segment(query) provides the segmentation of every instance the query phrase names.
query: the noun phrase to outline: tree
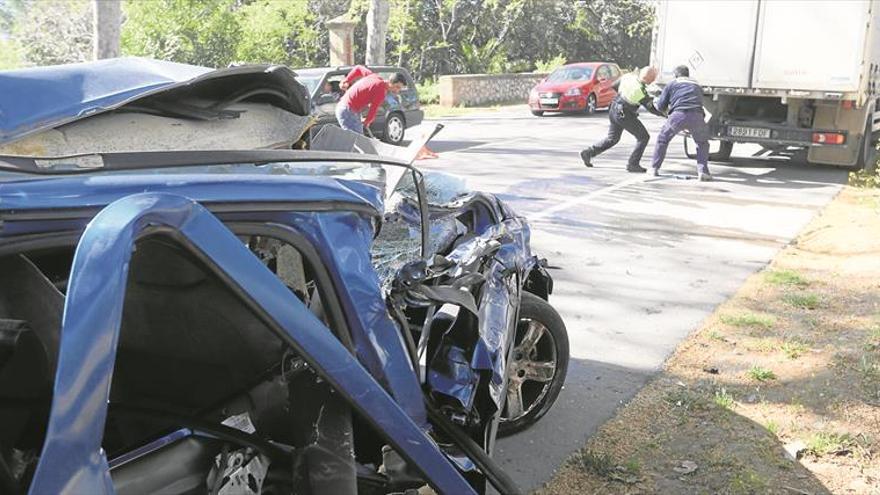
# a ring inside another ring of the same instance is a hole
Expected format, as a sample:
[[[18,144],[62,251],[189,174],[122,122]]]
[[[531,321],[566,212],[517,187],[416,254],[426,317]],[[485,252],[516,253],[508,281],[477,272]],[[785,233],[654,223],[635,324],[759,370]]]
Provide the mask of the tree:
[[[118,57],[120,53],[121,6],[120,0],[93,0],[94,26],[94,59],[102,59]]]
[[[236,13],[240,26],[239,39],[236,46],[235,57],[237,61],[246,62],[285,64],[294,67],[314,66],[327,63],[326,36],[322,36],[323,22],[305,1],[289,2],[281,2],[269,0],[260,0],[244,6]]]
[[[385,65],[386,55],[386,40],[390,11],[388,0],[371,0],[369,10],[366,17],[367,29],[367,45],[365,61],[367,65]]]
[[[122,51],[127,54],[213,67],[224,67],[234,60],[240,32],[239,20],[234,11],[239,2],[235,0],[151,0],[151,1],[126,1],[124,8],[127,19],[122,30]]]
[[[92,56],[92,26],[93,18],[89,2],[85,0],[66,0],[49,2],[30,2],[15,19],[13,24],[12,37],[20,49],[20,54],[25,65],[43,65],[62,64],[89,61]]]

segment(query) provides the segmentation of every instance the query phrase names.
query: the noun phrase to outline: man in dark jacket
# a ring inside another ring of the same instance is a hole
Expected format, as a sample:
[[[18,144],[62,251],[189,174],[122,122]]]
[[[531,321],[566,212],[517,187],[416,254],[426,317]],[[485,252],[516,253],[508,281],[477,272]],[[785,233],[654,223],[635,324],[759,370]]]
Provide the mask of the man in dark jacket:
[[[703,93],[702,88],[697,81],[689,78],[689,70],[687,66],[681,65],[674,69],[675,79],[666,86],[655,103],[656,108],[661,111],[668,111],[668,118],[658,136],[655,146],[652,163],[654,177],[659,175],[659,170],[665,157],[669,143],[681,130],[688,130],[697,146],[698,178],[702,181],[712,181],[708,167],[709,145],[708,141],[709,133],[708,127],[704,120],[703,101]]]
[[[580,152],[581,157],[585,166],[592,167],[592,158],[609,149],[618,143],[624,130],[633,135],[637,140],[637,145],[630,155],[627,166],[627,172],[643,173],[647,170],[639,165],[642,156],[648,144],[650,136],[638,117],[638,110],[640,106],[657,115],[664,116],[652,106],[652,98],[647,94],[646,86],[654,81],[658,71],[652,67],[644,67],[639,72],[625,75],[618,80],[613,87],[618,92],[609,109],[609,119],[610,123],[607,136],[603,140]]]

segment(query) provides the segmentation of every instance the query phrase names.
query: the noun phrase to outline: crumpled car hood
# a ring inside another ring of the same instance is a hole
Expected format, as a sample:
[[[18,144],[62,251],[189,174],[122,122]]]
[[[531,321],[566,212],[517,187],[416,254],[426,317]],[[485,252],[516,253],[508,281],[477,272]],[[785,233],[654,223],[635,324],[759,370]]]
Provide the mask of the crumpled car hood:
[[[0,72],[0,145],[15,141],[31,134],[74,122],[153,97],[163,97],[174,91],[187,92],[202,91],[213,100],[225,100],[252,88],[268,89],[273,95],[270,99],[272,105],[300,116],[309,115],[309,99],[306,88],[295,81],[295,73],[287,67],[270,65],[251,65],[218,69],[139,58],[118,58],[84,63],[23,69]]]

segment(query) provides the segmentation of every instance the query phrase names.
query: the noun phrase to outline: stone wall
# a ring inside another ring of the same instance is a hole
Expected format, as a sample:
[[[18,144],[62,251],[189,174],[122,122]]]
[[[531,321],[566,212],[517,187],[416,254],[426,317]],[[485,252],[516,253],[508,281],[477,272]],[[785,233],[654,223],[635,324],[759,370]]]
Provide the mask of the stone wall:
[[[477,74],[440,76],[439,85],[440,105],[445,106],[477,106],[510,103],[527,103],[529,91],[541,80],[546,77],[547,73],[517,73],[515,74]]]

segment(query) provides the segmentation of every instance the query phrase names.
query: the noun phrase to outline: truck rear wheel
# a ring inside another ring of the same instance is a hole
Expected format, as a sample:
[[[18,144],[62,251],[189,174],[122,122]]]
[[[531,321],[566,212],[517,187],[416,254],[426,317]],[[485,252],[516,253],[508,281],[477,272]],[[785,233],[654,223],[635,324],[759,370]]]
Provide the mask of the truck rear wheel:
[[[719,150],[714,153],[710,153],[709,158],[710,161],[723,162],[729,162],[734,143],[731,141],[720,141]],[[684,143],[685,153],[688,158],[695,159],[696,157],[696,146],[692,152],[689,145],[690,136],[684,136]]]
[[[872,133],[872,122],[867,122],[860,146],[860,151],[858,159],[854,169],[859,170],[864,170],[869,173],[874,173],[877,169],[877,144]]]

